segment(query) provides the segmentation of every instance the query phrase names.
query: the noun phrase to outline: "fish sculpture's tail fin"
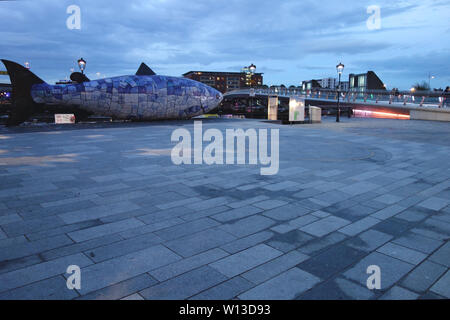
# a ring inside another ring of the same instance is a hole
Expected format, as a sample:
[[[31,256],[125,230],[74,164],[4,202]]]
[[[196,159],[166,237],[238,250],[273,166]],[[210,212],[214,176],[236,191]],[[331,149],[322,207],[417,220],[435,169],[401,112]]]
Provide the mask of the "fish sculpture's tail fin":
[[[27,119],[33,112],[35,105],[31,95],[31,89],[34,84],[41,84],[46,83],[29,70],[21,65],[11,61],[1,59],[6,68],[9,75],[13,90],[12,99],[13,102],[12,111],[9,118],[8,125],[18,125]]]

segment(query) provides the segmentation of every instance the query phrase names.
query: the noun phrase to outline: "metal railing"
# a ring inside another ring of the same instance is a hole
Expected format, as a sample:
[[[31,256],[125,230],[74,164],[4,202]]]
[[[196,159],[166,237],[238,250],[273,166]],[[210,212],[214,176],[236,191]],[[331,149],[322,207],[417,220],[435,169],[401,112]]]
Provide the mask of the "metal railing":
[[[407,91],[368,90],[363,92],[353,91],[340,92],[342,103],[362,103],[387,104],[408,106],[429,107],[436,107],[441,108],[446,107],[450,107],[450,93],[423,91],[417,91],[415,92]],[[251,96],[255,95],[277,95],[281,97],[302,96],[309,99],[326,100],[336,101],[338,96],[338,91],[329,89],[315,89],[311,90],[291,89],[279,89],[252,88],[248,89],[243,89],[235,90],[225,93],[224,98],[228,95],[247,95]]]

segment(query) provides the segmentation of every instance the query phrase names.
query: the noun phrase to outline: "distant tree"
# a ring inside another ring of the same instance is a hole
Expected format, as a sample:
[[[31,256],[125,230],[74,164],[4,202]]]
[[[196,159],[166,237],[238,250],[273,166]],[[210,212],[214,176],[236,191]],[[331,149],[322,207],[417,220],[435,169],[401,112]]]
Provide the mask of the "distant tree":
[[[289,85],[289,90],[295,90],[296,88],[296,86],[292,85],[290,87]]]
[[[413,85],[413,88],[417,91],[429,91],[430,89],[430,88],[429,84],[425,81],[424,81],[420,83],[419,82]]]
[[[285,89],[286,87],[283,83],[282,85],[281,83],[280,88]]]
[[[270,88],[266,85],[262,85],[261,88],[263,89],[267,89]]]

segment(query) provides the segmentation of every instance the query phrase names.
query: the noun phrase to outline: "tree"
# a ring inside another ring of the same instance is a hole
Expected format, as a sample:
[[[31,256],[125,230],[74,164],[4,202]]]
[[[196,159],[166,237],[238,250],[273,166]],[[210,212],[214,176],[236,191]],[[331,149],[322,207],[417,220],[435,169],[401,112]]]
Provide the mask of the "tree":
[[[425,81],[424,81],[421,83],[417,82],[417,83],[413,85],[413,88],[417,91],[429,91],[430,89],[430,88],[429,84]]]

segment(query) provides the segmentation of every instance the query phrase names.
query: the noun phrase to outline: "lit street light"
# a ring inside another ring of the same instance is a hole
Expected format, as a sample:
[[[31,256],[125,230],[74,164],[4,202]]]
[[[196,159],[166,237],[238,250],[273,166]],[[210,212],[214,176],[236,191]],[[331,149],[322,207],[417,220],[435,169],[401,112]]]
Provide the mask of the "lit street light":
[[[25,62],[24,64],[26,69],[30,69],[30,63],[29,62]]]
[[[339,78],[338,83],[338,88],[337,92],[338,96],[337,101],[337,109],[336,118],[336,122],[340,122],[340,94],[341,80],[341,76],[344,70],[344,66],[345,67],[342,63],[339,63],[336,67],[336,69],[338,73]]]
[[[82,74],[84,74],[84,71],[86,67],[86,61],[82,58],[78,60],[78,65],[80,69]]]
[[[429,75],[429,90],[432,91],[431,84],[431,80],[436,78],[434,77],[436,76],[432,76],[430,73]]]

